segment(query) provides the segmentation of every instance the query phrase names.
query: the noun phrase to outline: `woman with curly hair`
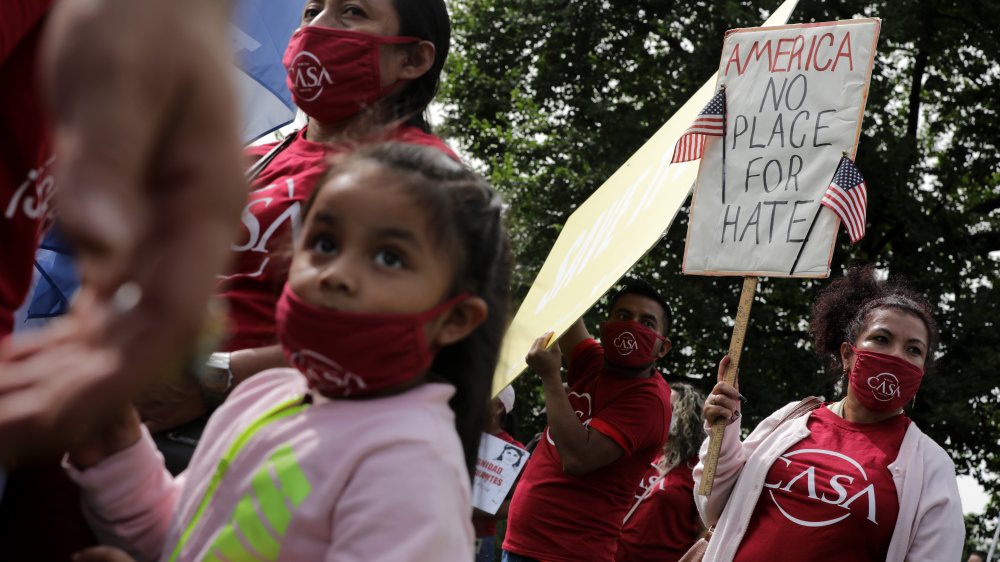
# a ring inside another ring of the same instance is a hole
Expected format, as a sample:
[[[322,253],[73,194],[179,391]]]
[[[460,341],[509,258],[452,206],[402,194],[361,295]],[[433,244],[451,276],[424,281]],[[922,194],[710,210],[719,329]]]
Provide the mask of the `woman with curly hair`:
[[[636,504],[624,522],[615,561],[642,562],[675,562],[695,543],[703,529],[693,498],[692,470],[696,463],[699,447],[704,438],[702,414],[704,395],[688,384],[674,383],[670,385],[672,412],[669,437],[663,449],[663,453],[644,476],[636,493]]]
[[[711,497],[695,497],[704,521],[716,527],[704,558],[705,562],[774,560],[924,562],[960,559],[964,540],[964,524],[953,463],[945,451],[918,428],[902,410],[912,400],[934,355],[938,331],[928,301],[898,283],[878,279],[872,266],[849,269],[846,277],[833,282],[821,293],[813,308],[810,329],[817,353],[829,360],[845,380],[846,396],[836,402],[826,403],[798,417],[790,414],[798,404],[789,404],[766,419],[741,443],[738,388],[721,381],[729,358],[720,363],[719,380],[703,408],[707,423],[728,419]],[[703,464],[694,469],[694,481],[701,482]]]

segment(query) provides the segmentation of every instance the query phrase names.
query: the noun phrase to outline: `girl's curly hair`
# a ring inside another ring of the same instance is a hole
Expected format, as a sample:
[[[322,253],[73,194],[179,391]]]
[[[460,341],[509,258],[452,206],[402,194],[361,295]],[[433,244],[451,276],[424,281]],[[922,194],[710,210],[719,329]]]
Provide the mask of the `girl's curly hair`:
[[[817,354],[828,359],[832,369],[840,373],[843,369],[840,354],[840,347],[843,342],[854,343],[867,322],[869,314],[877,308],[893,308],[912,315],[921,320],[927,329],[929,341],[927,353],[926,366],[931,364],[938,334],[931,307],[926,299],[909,289],[899,280],[877,280],[873,265],[851,267],[844,278],[833,281],[822,291],[813,306],[809,331],[813,339]]]

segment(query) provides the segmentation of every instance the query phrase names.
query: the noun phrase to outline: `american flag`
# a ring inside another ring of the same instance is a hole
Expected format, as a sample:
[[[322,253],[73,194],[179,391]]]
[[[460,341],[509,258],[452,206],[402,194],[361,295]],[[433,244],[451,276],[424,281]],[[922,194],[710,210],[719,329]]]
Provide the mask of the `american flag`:
[[[850,236],[852,244],[856,243],[865,235],[865,226],[867,202],[867,184],[852,160],[845,156],[841,160],[832,181],[822,199],[821,204],[832,210],[844,224]]]
[[[684,162],[700,158],[704,151],[704,147],[708,136],[714,136],[721,137],[723,134],[726,105],[725,90],[720,90],[704,108],[693,123],[683,134],[675,147],[671,163]]]

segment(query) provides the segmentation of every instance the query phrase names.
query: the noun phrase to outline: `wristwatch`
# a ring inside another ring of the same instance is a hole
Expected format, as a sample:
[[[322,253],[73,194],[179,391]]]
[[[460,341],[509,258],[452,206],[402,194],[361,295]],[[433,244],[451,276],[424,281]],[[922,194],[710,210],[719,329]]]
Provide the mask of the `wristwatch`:
[[[203,392],[206,403],[213,409],[217,407],[222,403],[233,386],[234,382],[231,366],[231,352],[214,352],[209,357],[203,370],[199,373],[198,380]]]

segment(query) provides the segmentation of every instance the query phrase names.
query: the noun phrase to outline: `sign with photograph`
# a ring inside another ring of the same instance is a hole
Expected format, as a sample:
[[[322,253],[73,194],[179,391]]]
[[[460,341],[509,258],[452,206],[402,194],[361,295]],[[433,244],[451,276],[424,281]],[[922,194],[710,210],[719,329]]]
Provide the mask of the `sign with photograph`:
[[[481,440],[472,492],[472,502],[474,507],[490,514],[495,514],[507,496],[517,477],[523,469],[530,455],[527,450],[489,434],[484,433]]]

